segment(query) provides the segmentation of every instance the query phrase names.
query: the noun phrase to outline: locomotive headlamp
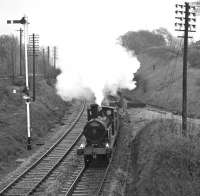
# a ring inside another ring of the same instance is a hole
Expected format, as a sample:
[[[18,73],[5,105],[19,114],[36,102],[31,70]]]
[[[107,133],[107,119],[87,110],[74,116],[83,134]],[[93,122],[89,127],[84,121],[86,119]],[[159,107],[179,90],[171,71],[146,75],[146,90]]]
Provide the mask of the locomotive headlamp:
[[[82,155],[84,152],[85,144],[82,143],[78,149],[77,150],[77,155]]]
[[[12,92],[14,94],[18,93],[17,92],[16,89],[13,89]]]
[[[109,143],[106,143],[106,154],[109,156],[111,156],[112,150],[109,145]]]
[[[105,148],[109,148],[109,144],[107,142],[105,146],[107,147]]]
[[[82,147],[82,149],[86,146],[82,143],[80,146],[81,149]]]

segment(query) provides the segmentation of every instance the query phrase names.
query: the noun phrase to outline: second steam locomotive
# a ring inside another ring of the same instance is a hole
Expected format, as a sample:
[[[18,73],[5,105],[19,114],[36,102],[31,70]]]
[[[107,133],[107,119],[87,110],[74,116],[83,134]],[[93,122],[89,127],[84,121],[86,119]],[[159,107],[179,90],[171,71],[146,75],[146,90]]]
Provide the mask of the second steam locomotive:
[[[90,162],[94,159],[98,158],[102,158],[107,163],[108,163],[112,153],[119,129],[119,116],[118,107],[116,107],[104,106],[100,107],[96,104],[91,104],[89,109],[88,107],[87,112],[87,116],[88,120],[85,126],[84,127],[83,133],[85,140],[80,146],[77,151],[78,156],[79,155],[83,155],[84,156],[85,166],[88,166]]]

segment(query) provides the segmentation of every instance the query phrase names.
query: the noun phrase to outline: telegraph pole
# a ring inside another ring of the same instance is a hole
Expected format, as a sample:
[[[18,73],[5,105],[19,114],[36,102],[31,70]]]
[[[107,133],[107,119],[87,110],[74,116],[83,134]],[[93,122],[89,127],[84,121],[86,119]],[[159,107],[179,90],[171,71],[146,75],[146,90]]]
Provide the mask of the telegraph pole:
[[[50,48],[48,45],[47,50],[47,78],[49,79],[51,76],[50,71],[49,73],[50,67]]]
[[[36,96],[35,81],[36,65],[35,67],[36,56],[38,55],[39,47],[38,42],[38,38],[39,36],[33,33],[30,37],[29,35],[29,55],[32,55],[32,62],[33,66],[32,64],[33,81],[33,94],[32,101],[35,101]]]
[[[189,20],[190,21],[196,22],[196,19],[188,16],[196,16],[195,12],[190,11],[190,9],[194,9],[192,10],[195,11],[195,7],[194,6],[190,6],[188,2],[184,2],[186,3],[183,5],[176,4],[177,11],[176,9],[175,13],[178,14],[183,15],[184,13],[184,17],[181,17],[179,16],[175,18],[181,21],[184,21],[184,23],[180,22],[181,23],[175,23],[176,28],[178,25],[179,27],[179,29],[174,29],[177,31],[183,31],[184,33],[184,37],[183,35],[184,41],[183,60],[183,70],[182,89],[182,134],[183,136],[187,136],[187,61],[188,43],[188,32],[195,32],[194,28],[197,26],[193,24],[189,24]],[[183,8],[183,10],[179,10],[179,8]],[[184,29],[180,28],[183,27]],[[181,37],[183,36],[178,36]]]
[[[57,53],[57,48],[58,47],[54,46],[54,71],[56,69],[56,65]]]
[[[48,63],[48,67],[50,67],[50,47],[48,45],[47,50],[47,57]]]
[[[183,77],[182,84],[183,88],[182,95],[182,131],[183,136],[186,136],[187,134],[187,59],[188,41],[188,24],[189,8],[189,4],[187,3],[185,3],[185,22],[184,39],[184,46],[183,63]]]
[[[18,31],[20,32],[20,76],[22,76],[22,35],[23,31],[21,27]]]
[[[44,78],[46,78],[46,67],[45,54],[45,49],[43,47],[42,51],[43,59],[43,66]]]
[[[15,65],[14,52],[14,41],[12,38],[11,49],[11,58],[12,72],[11,77],[13,82],[14,82],[15,76]]]

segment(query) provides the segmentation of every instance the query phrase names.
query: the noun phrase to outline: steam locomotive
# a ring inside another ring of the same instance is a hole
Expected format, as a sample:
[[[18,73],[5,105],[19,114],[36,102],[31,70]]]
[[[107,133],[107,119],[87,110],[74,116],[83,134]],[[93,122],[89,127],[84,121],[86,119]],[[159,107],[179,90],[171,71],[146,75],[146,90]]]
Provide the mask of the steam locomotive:
[[[84,156],[85,166],[87,167],[91,161],[97,158],[101,158],[107,163],[108,163],[112,153],[119,129],[119,118],[118,107],[104,106],[100,107],[96,104],[91,104],[89,108],[87,110],[87,115],[88,121],[84,127],[83,133],[85,140],[80,146],[77,151],[78,156],[79,155],[83,155]]]

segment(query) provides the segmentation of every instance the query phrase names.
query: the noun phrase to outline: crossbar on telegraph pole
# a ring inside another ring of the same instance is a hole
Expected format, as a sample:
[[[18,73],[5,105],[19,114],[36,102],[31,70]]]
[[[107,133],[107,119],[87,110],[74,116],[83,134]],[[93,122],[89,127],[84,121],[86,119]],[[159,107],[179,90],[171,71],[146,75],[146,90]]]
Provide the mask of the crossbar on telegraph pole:
[[[30,104],[31,100],[29,94],[29,86],[28,69],[28,63],[27,44],[28,26],[28,20],[26,16],[25,16],[18,20],[7,20],[7,24],[22,24],[24,27],[24,36],[25,60],[25,71],[26,85],[24,90],[23,90],[25,94],[26,95],[22,97],[26,100],[27,118],[27,136],[28,134],[27,143],[27,149],[30,150],[31,150],[31,132],[30,115]]]

